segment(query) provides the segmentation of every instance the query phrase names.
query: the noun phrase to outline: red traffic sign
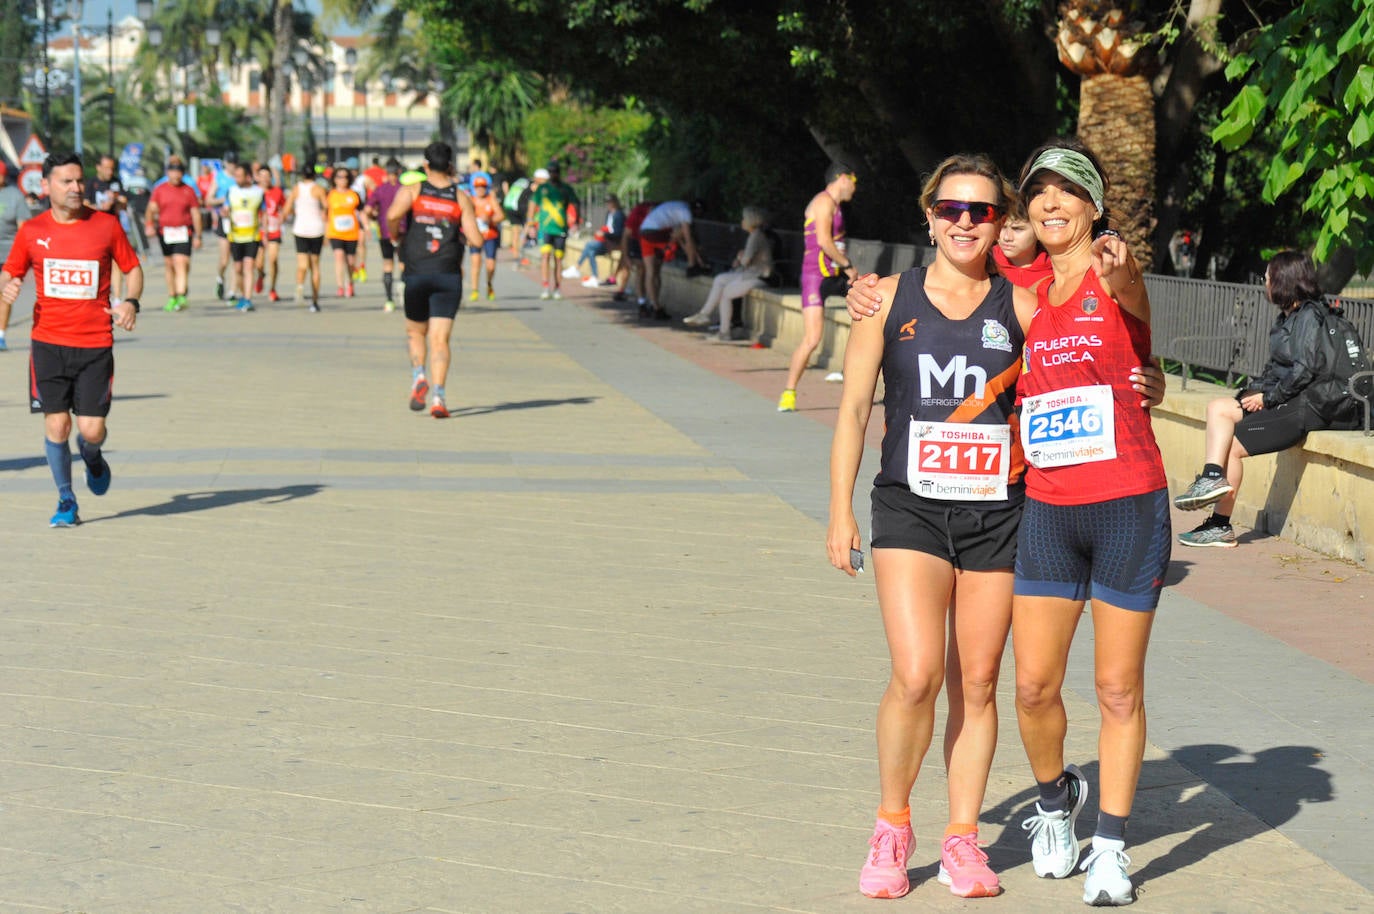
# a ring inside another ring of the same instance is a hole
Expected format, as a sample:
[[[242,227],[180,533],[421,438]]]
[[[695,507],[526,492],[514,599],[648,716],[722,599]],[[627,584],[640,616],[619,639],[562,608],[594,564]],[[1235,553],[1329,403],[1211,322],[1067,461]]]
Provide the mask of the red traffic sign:
[[[38,165],[28,165],[23,168],[19,177],[18,186],[26,193],[36,197],[43,195],[42,180],[42,168]]]
[[[19,158],[20,166],[34,165],[41,166],[46,158],[47,151],[37,134],[31,134],[25,144]]]

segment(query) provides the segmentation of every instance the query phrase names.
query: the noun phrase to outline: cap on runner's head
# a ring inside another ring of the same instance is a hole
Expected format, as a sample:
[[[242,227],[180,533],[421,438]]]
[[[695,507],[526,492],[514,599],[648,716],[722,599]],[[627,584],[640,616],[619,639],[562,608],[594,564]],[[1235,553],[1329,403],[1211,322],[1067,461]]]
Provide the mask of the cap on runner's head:
[[[221,160],[227,165],[237,164],[238,160],[238,154],[231,150],[224,152]]]
[[[424,151],[424,157],[427,165],[435,171],[448,172],[452,166],[453,156],[452,149],[448,144],[436,141],[428,145]]]
[[[483,187],[488,187],[490,183],[486,177],[480,176],[473,178],[472,183],[476,188],[478,186]]]
[[[537,180],[549,180],[551,176],[549,170],[541,168],[535,171],[533,177]]]

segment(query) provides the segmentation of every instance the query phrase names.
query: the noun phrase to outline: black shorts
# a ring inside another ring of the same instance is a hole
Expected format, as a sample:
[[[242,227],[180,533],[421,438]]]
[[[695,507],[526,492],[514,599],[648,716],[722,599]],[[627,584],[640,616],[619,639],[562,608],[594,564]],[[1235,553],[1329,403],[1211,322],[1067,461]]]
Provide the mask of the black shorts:
[[[394,259],[395,248],[393,241],[387,238],[379,238],[379,244],[382,260],[390,260]]]
[[[347,240],[335,238],[330,239],[330,247],[334,250],[341,250],[347,255],[351,256],[356,254],[358,245],[357,240]]]
[[[304,237],[296,236],[294,239],[296,254],[318,255],[321,253],[323,245],[323,236],[309,237]]]
[[[638,234],[631,233],[627,235],[624,249],[627,258],[631,260],[640,261],[644,260]]]
[[[541,252],[545,253],[554,252],[556,257],[561,257],[564,253],[567,240],[566,235],[546,234],[541,233],[538,240]]]
[[[903,486],[874,486],[872,496],[871,547],[905,549],[925,553],[947,560],[956,568],[968,571],[986,571],[1011,568],[1015,564],[1018,531],[1022,510],[1020,503],[987,508],[971,506],[968,502],[947,502],[920,497]]]
[[[259,251],[260,243],[256,241],[248,242],[234,242],[230,241],[230,252],[231,260],[236,262],[255,259]]]
[[[176,255],[191,256],[192,250],[192,242],[189,241],[170,244],[158,237],[163,257],[168,257]]]
[[[1251,456],[1280,452],[1301,443],[1308,431],[1320,429],[1324,425],[1300,397],[1274,407],[1248,413],[1236,424],[1234,431],[1235,438]]]
[[[454,319],[460,307],[463,288],[461,273],[416,274],[406,271],[404,292],[404,314],[407,319],[417,322],[425,322],[433,318]]]
[[[1171,554],[1172,538],[1167,488],[1152,492],[1082,505],[1053,505],[1027,498],[1021,526],[1015,569],[1014,591],[1017,595],[1056,597],[1077,601],[1098,598],[1115,606],[1138,611],[1153,611],[1157,606]]]
[[[30,347],[30,409],[32,413],[62,413],[70,411],[79,416],[107,416],[111,406],[114,363],[112,348],[79,348],[32,340]]]

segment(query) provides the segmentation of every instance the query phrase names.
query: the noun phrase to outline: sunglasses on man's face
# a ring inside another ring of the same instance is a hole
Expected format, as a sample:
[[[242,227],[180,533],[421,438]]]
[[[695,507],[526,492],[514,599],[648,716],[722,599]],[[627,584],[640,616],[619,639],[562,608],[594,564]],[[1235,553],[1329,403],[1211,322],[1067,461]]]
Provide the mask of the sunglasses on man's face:
[[[967,213],[972,223],[977,225],[993,221],[999,218],[1002,213],[1002,208],[995,204],[984,202],[970,202],[951,200],[939,200],[933,205],[932,210],[936,218],[952,222],[959,222],[963,214]]]

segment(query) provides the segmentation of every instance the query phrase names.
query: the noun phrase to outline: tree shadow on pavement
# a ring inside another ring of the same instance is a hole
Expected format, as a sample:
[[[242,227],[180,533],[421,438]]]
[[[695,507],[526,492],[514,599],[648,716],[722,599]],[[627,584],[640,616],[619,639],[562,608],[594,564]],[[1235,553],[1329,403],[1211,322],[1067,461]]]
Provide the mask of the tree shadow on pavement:
[[[584,396],[560,399],[542,399],[501,403],[488,406],[475,406],[456,408],[452,412],[453,417],[471,417],[513,410],[545,408],[566,405],[587,405],[597,401],[600,397],[588,397]]]
[[[1268,748],[1252,754],[1230,745],[1205,744],[1180,747],[1168,759],[1144,761],[1127,835],[1128,850],[1177,834],[1188,836],[1165,852],[1131,873],[1137,891],[1154,879],[1189,867],[1226,848],[1257,837],[1293,819],[1305,804],[1333,801],[1334,795],[1330,774],[1317,766],[1324,754],[1316,747],[1287,745]],[[1036,790],[1032,786],[988,810],[982,818],[1005,825],[998,840],[987,848],[995,870],[1026,864],[1030,857],[1028,840],[1020,825],[1035,812]],[[1081,766],[1091,788],[1076,830],[1080,839],[1089,839],[1095,828],[1098,809],[1099,764],[1094,762]],[[1236,814],[1237,805],[1247,814]]]
[[[267,488],[241,489],[177,494],[165,503],[124,511],[109,516],[93,518],[85,523],[94,523],[138,516],[167,516],[214,509],[253,502],[276,505],[317,494],[326,486],[315,484]]]

